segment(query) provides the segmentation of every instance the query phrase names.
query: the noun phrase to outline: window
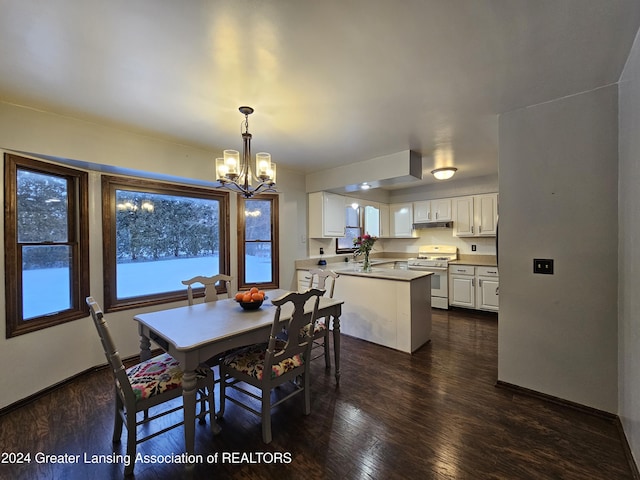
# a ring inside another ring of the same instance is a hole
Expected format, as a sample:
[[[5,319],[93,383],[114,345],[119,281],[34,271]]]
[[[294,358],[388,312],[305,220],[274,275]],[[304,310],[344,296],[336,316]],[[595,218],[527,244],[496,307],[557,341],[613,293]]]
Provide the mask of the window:
[[[350,253],[355,251],[353,242],[355,238],[362,235],[361,217],[360,212],[360,207],[355,204],[357,206],[346,206],[346,221],[345,236],[343,237],[336,238],[336,253]]]
[[[209,276],[229,272],[228,193],[200,188],[176,185],[129,178],[104,176],[102,180],[103,210],[103,249],[105,277],[105,309],[111,311],[186,299],[186,288],[180,281],[199,275]],[[221,293],[225,291],[223,284],[220,288]]]
[[[255,286],[262,289],[273,288],[278,288],[279,280],[278,257],[278,196],[263,194],[249,199],[239,198],[238,203],[238,244],[239,269],[238,289],[244,289]]]
[[[88,313],[85,299],[89,292],[88,220],[88,174],[82,171],[13,155],[5,154],[5,252],[6,334],[7,338],[38,330],[72,320],[85,317]]]

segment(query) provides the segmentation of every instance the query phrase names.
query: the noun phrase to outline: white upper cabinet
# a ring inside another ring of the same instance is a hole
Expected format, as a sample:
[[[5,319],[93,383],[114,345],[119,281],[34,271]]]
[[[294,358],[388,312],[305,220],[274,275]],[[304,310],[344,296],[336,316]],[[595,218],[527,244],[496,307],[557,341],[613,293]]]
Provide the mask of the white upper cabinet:
[[[450,221],[452,218],[451,199],[441,199],[437,200],[431,200],[431,213],[432,221]]]
[[[391,237],[397,237],[404,238],[413,236],[413,203],[403,203],[401,204],[391,204],[389,207],[390,229]]]
[[[453,236],[464,237],[495,236],[497,231],[498,201],[498,193],[487,194],[461,197],[454,198],[452,203],[453,209]]]
[[[431,201],[420,201],[413,203],[413,223],[425,223],[431,221]]]
[[[328,192],[315,192],[308,195],[308,206],[309,238],[332,238],[345,236],[345,213],[346,197]]]
[[[435,222],[450,221],[452,217],[451,212],[451,199],[440,199],[436,200],[413,202],[413,223],[424,223]]]
[[[473,196],[468,196],[464,197],[453,198],[453,210],[454,214],[453,229],[453,236],[463,237],[474,236],[474,205]]]
[[[475,222],[479,236],[496,236],[497,232],[498,206],[498,194],[493,194],[479,195],[474,197],[474,212]]]

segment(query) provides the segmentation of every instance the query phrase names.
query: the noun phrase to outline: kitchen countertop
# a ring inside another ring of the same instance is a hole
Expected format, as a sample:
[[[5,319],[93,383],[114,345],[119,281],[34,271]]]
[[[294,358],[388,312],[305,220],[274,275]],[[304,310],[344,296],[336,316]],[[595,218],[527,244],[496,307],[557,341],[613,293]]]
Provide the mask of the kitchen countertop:
[[[449,262],[450,265],[467,265],[480,266],[497,267],[497,257],[493,255],[460,255],[458,259],[453,261]]]
[[[339,268],[350,267],[355,263],[362,263],[363,257],[359,256],[357,260],[353,261],[353,255],[349,254],[350,255],[330,256],[325,258],[327,265],[320,266],[317,262],[321,259],[317,257],[298,260],[295,260],[295,270],[308,270],[314,268],[330,269]],[[416,254],[407,254],[404,257],[403,254],[394,254],[388,257],[377,254],[371,257],[371,261],[373,265],[381,263],[389,263],[399,261],[406,261]],[[345,258],[349,261],[345,262]]]
[[[372,272],[361,272],[362,261],[338,262],[329,263],[321,266],[314,263],[310,266],[308,262],[301,262],[296,265],[296,269],[307,271],[313,268],[326,269],[331,270],[341,275],[345,275],[366,277],[400,281],[409,281],[429,275],[433,273],[416,270],[396,269],[379,265],[392,264],[398,261],[406,261],[406,258],[379,258],[371,258]]]
[[[372,272],[364,272],[355,270],[351,264],[349,267],[337,268],[331,268],[334,272],[340,275],[356,276],[398,281],[405,281],[409,282],[415,279],[425,277],[433,274],[432,272],[428,272],[415,270],[406,270],[372,266]]]

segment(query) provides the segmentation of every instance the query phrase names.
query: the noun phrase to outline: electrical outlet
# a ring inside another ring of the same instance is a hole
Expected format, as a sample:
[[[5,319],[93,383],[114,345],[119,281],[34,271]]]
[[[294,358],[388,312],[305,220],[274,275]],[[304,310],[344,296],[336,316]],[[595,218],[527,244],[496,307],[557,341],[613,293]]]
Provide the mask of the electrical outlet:
[[[533,259],[533,273],[540,274],[554,274],[554,259]]]
[[[323,255],[324,254],[324,250],[323,247],[320,247],[319,250],[320,255]]]
[[[471,250],[475,252],[477,250],[477,246],[474,244],[471,245]]]

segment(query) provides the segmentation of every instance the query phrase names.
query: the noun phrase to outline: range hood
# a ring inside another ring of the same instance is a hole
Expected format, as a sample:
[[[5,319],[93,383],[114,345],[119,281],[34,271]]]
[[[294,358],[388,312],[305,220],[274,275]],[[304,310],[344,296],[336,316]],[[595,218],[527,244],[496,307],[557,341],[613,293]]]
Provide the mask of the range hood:
[[[453,222],[451,221],[444,221],[440,222],[436,221],[434,222],[414,223],[413,225],[413,229],[417,229],[438,228],[452,228],[453,226]]]

